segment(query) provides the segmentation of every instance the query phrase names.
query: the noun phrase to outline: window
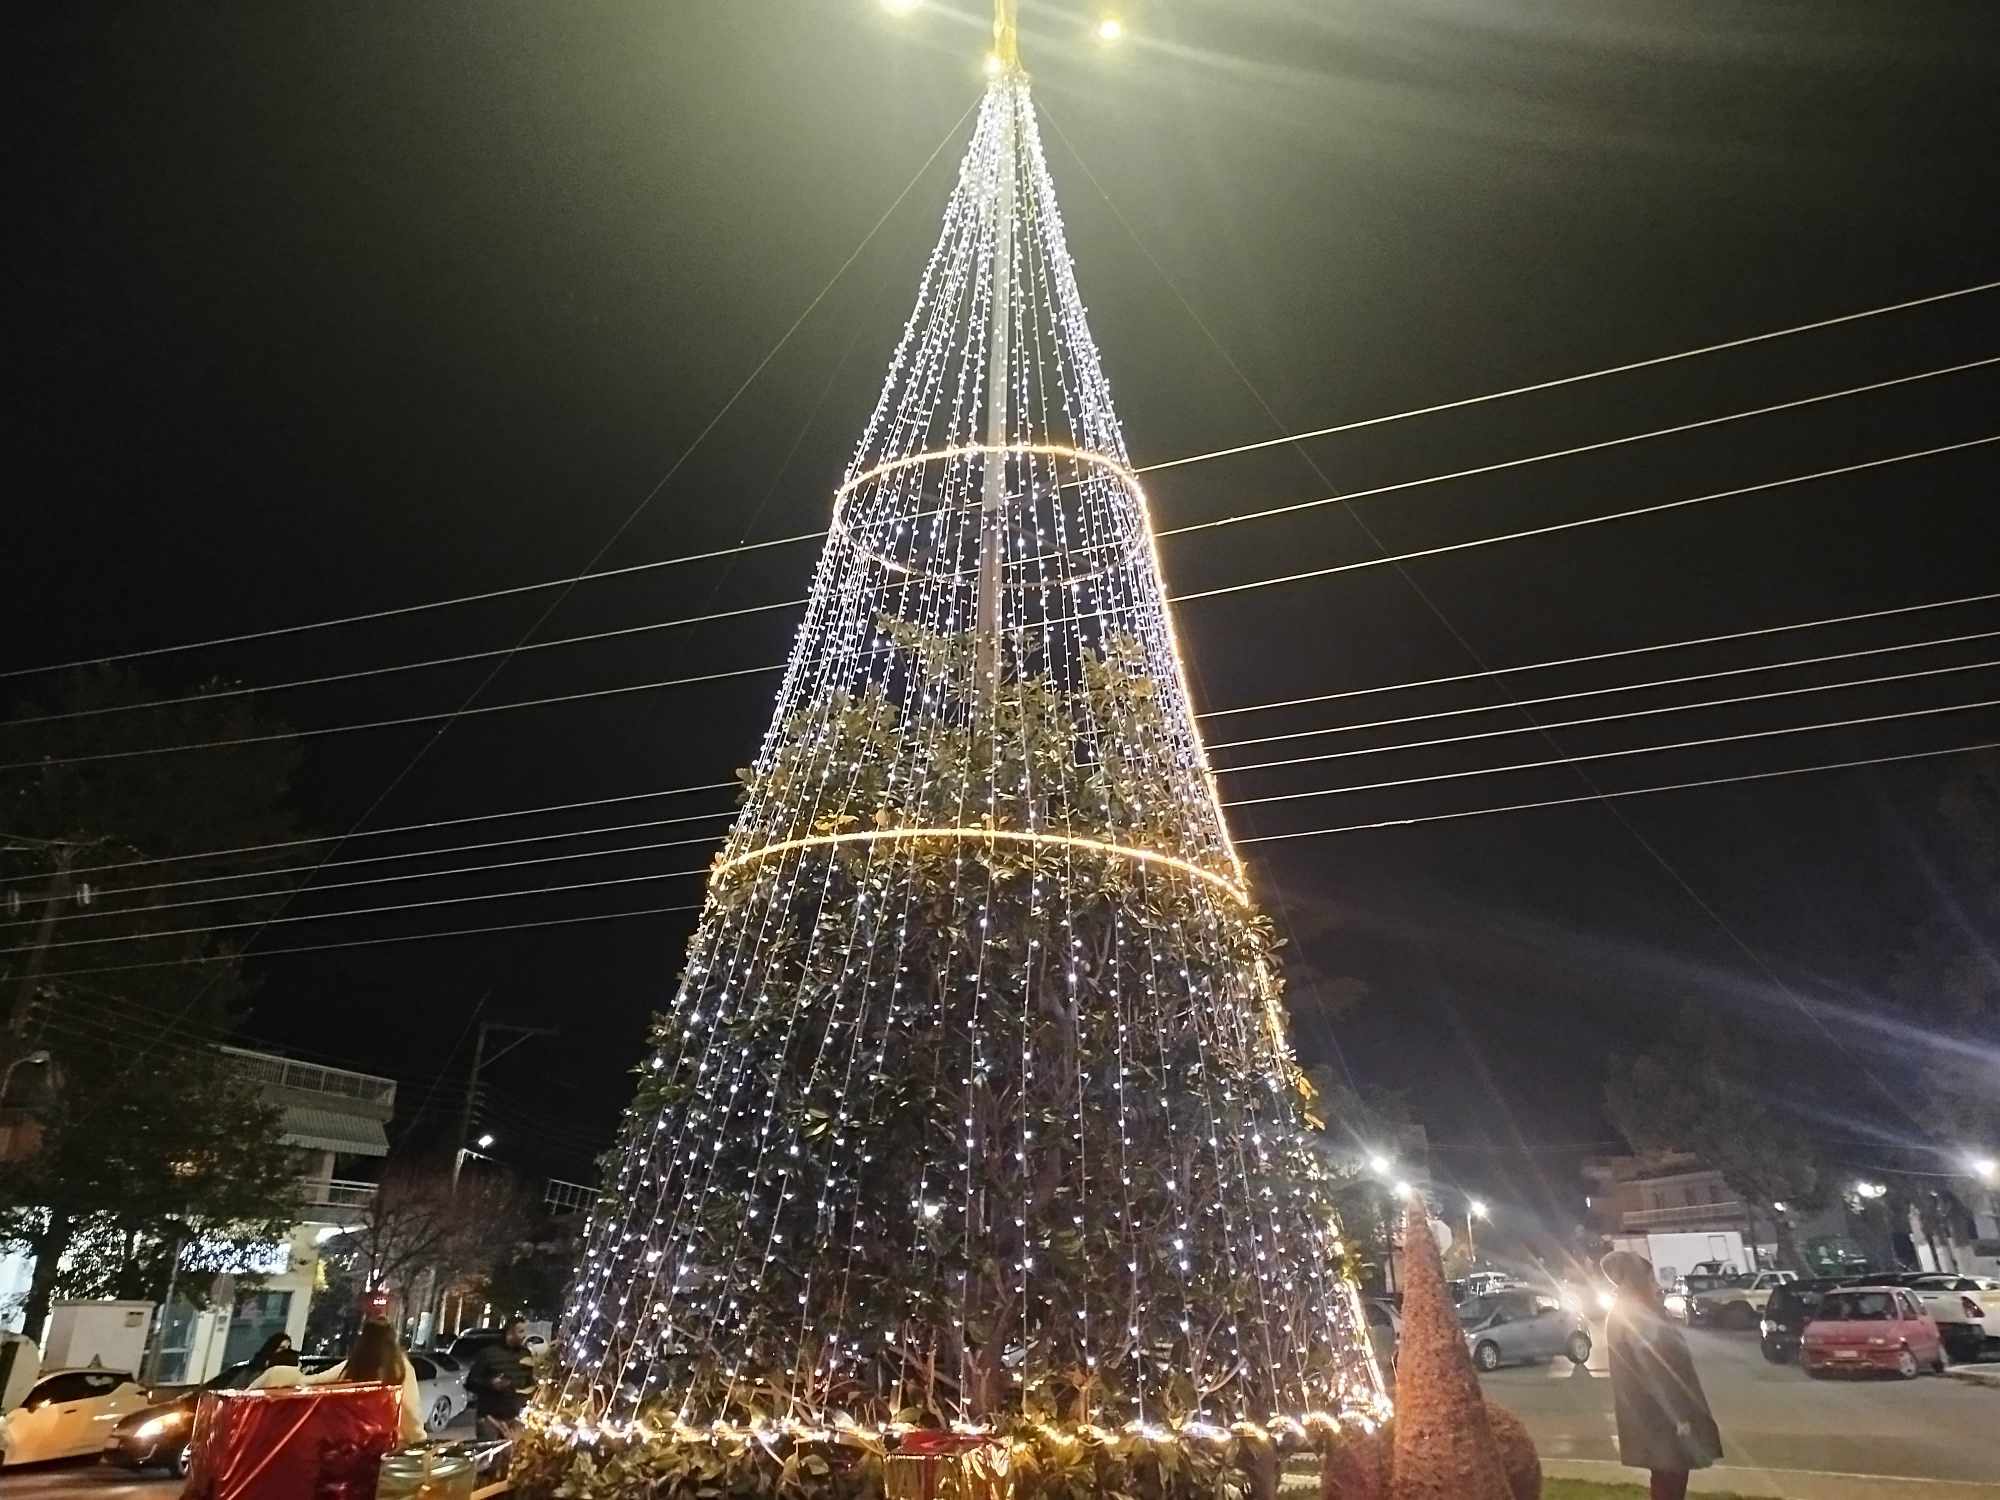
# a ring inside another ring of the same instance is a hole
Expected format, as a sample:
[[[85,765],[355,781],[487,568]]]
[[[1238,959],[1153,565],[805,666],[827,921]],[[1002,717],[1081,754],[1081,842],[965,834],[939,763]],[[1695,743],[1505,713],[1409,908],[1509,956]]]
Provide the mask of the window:
[[[107,1395],[131,1379],[123,1372],[89,1370],[66,1372],[47,1377],[34,1388],[24,1405],[30,1407],[53,1404],[60,1405],[91,1398]]]
[[[420,1382],[433,1380],[437,1374],[437,1367],[424,1356],[411,1354],[408,1358],[416,1379]]]
[[[1896,1316],[1896,1293],[1888,1291],[1875,1292],[1832,1292],[1823,1299],[1818,1317],[1825,1321],[1893,1321]]]

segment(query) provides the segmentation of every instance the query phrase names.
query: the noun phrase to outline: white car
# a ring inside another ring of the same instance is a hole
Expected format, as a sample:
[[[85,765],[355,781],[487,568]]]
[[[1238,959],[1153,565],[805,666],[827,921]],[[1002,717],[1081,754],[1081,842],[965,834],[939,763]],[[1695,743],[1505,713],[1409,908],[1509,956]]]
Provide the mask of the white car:
[[[1980,1360],[1991,1340],[2000,1340],[2000,1280],[1945,1272],[1913,1275],[1896,1279],[1896,1283],[1914,1292],[1937,1325],[1949,1357],[1960,1362]]]
[[[1796,1273],[1789,1271],[1761,1271],[1729,1284],[1693,1293],[1686,1298],[1686,1315],[1691,1324],[1712,1323],[1724,1328],[1755,1329],[1772,1294],[1778,1287],[1798,1280]]]
[[[150,1399],[127,1372],[92,1367],[41,1372],[20,1406],[0,1417],[0,1463],[8,1466],[102,1453],[116,1424],[129,1414],[150,1404]]]
[[[433,1435],[442,1433],[467,1406],[468,1400],[463,1384],[466,1367],[447,1354],[435,1351],[412,1351],[407,1355],[417,1380],[422,1400],[422,1411],[426,1430]]]

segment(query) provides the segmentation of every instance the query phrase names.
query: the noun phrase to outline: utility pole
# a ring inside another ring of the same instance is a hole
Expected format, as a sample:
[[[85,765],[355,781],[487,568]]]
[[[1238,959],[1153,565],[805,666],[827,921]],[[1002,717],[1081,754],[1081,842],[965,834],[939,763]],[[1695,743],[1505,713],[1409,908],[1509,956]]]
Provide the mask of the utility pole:
[[[72,894],[71,868],[76,847],[66,842],[22,841],[34,842],[51,851],[54,867],[50,874],[48,888],[42,895],[43,912],[25,958],[12,1003],[8,1023],[10,1031],[17,1037],[25,1034],[30,1018],[33,999],[59,910]]]

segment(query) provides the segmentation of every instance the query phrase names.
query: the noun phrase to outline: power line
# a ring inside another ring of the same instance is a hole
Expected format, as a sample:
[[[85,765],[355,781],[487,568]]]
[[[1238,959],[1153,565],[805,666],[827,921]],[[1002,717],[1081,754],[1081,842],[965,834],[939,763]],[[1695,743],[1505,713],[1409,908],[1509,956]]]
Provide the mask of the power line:
[[[1549,760],[1509,764],[1370,783],[1238,799],[1221,804],[1227,808],[1339,795],[1528,770],[1551,768],[1636,755],[1659,753],[1755,740],[1790,734],[1816,732],[2000,706],[2000,698],[1832,721],[1707,737],[1656,745],[1576,755],[1565,755]]]
[[[369,907],[289,916],[275,915],[261,919],[200,925],[193,927],[58,941],[26,947],[0,948],[0,957],[32,951],[34,947],[57,949],[121,942],[140,942],[250,928],[260,931],[272,926],[339,919],[477,902],[589,890],[710,874],[710,867],[705,865],[699,868],[516,890],[447,897]]]
[[[1998,289],[2000,281],[1991,281],[1940,293],[1631,362],[1399,412],[1276,437],[1145,466],[1137,472],[1148,472],[1251,452],[1519,396],[1759,343]]]
[[[178,698],[155,698],[134,704],[103,704],[94,708],[71,708],[55,714],[31,714],[0,722],[0,728],[19,728],[28,724],[54,724],[80,718],[99,718],[108,714],[134,714],[155,708],[174,708],[188,704],[204,704],[266,692],[289,692],[295,688],[314,688],[407,672],[419,672],[440,666],[455,666],[533,650],[555,650],[561,646],[578,646],[690,626],[797,608],[807,600],[775,600],[769,604],[749,604],[733,610],[716,610],[665,620],[653,620],[632,626],[619,626],[613,630],[591,630],[577,636],[559,636],[554,640],[543,640],[443,656],[431,656],[415,662],[391,662],[386,666],[368,666],[347,672],[327,672],[319,676],[212,690]],[[1437,474],[1345,492],[1244,513],[1156,530],[1153,536],[1181,536],[1185,534],[1279,516],[1381,496],[1478,476],[1574,456],[1694,430],[1788,410],[1907,384],[1916,380],[1928,380],[2000,363],[2000,353],[1983,360],[1975,360],[1870,383],[1798,398],[1769,406],[1760,406],[1709,418],[1603,440],[1526,456]],[[708,672],[651,684],[657,688],[679,688],[781,671],[783,662],[773,662],[768,666],[748,666],[725,672]],[[701,552],[689,558],[670,558],[658,566],[702,558],[728,557],[728,552]],[[787,542],[813,539],[795,536]],[[814,532],[814,536],[824,536],[824,532]],[[771,546],[763,541],[755,546]]]
[[[1266,519],[1445,482],[1484,475],[1710,427],[1998,364],[2000,355],[1907,375],[1618,437],[1379,486],[1158,530],[1155,534],[1163,538]]]
[[[700,902],[448,930],[356,939],[260,950],[256,957],[263,958],[530,930],[637,917],[687,913],[701,910]],[[233,953],[44,972],[38,979],[47,979],[181,967],[234,961],[239,955]]]
[[[1990,602],[2000,598],[1997,591],[1563,658],[1208,711],[1197,717],[1205,719],[1342,700],[1732,642]],[[1617,686],[1368,723],[1218,743],[1213,750],[1468,714],[1681,684],[1879,654],[1888,654],[1984,638],[1991,632],[1977,633]],[[407,859],[417,859],[491,848],[638,830],[734,816],[733,808],[711,812],[345,860],[123,887],[125,893]],[[376,837],[462,826],[473,823],[588,809],[666,797],[733,789],[740,783],[718,782],[460,816],[363,831],[353,837]],[[337,834],[71,867],[72,876],[276,851],[338,841]],[[22,896],[24,903],[50,899],[44,894]]]
[[[1636,755],[1659,753],[1969,711],[2000,706],[2000,698],[1972,702],[1700,738],[1668,743],[1390,780],[1379,782],[1238,799],[1222,803],[1227,808],[1348,794],[1528,770],[1544,769]],[[273,925],[332,920],[483,901],[582,891],[666,879],[707,875],[709,865],[692,869],[516,890],[388,904],[372,907],[204,925],[194,927],[63,940],[33,946],[55,949],[123,942],[139,942],[254,927],[260,931]],[[26,947],[0,948],[0,957],[30,951]]]
[[[1242,838],[1237,844],[1252,844],[1382,829],[1640,796],[1999,750],[2000,740],[1968,745],[1679,782],[1658,786],[1596,792],[1592,794]],[[263,950],[256,956],[264,958],[525,931],[654,916],[687,914],[701,909],[701,903],[682,904],[427,932],[355,939]],[[50,979],[184,967],[227,961],[235,955],[215,955],[50,971],[40,977]]]
[[[2000,433],[1927,448],[1615,512],[1326,567],[1170,596],[1167,602],[1177,604],[1388,565],[1398,567],[1411,561],[1624,520],[1889,466],[2000,442]],[[459,718],[650,691],[676,685],[670,680],[575,692],[474,707],[468,701],[456,710],[295,730],[288,732],[39,759],[0,765],[0,771],[119,760],[161,754],[231,747],[444,720],[440,733]]]
[[[2000,442],[2000,434],[1996,434],[1766,481],[1755,484],[1583,518],[1437,546],[1171,596],[1169,603],[1181,603],[1384,566],[1398,566],[1407,562],[1685,508],[1719,500],[1832,478]]]
[[[2000,591],[1934,601],[1661,643],[1405,682],[1212,710],[1197,715],[1198,720],[1310,705],[1382,693],[1476,681],[1528,672],[1588,664],[1627,657],[1743,640],[2000,600]],[[1495,708],[1519,706],[1521,700],[1512,700]]]
[[[1515,700],[1504,704],[1481,704],[1379,720],[1296,731],[1207,744],[1210,752],[1459,717],[1640,691],[1875,656],[1888,655],[1994,638],[2000,631],[1983,631],[1958,635],[1686,675]],[[1709,706],[1696,703],[1685,708]]]
[[[709,612],[535,642],[256,685],[230,687],[184,696],[24,716],[0,722],[1,729],[225,700],[251,695],[346,683],[381,676],[462,664],[522,652],[561,648],[799,607],[806,601],[793,599]],[[1605,440],[1159,530],[1154,535],[1163,538],[1269,518],[1494,473],[1894,387],[2000,363],[2000,355]],[[693,675],[652,684],[658,688],[698,685],[781,670],[782,662],[769,665]],[[666,560],[653,566],[731,555],[727,549]],[[824,536],[824,532],[783,539],[789,542]]]
[[[1267,770],[1303,764],[1466,743],[1542,730],[1550,731],[1900,682],[2000,666],[2000,660],[1954,665],[1622,712],[1536,726],[1516,726],[1418,741],[1215,768],[1216,775]],[[676,818],[529,836],[271,870],[256,870],[106,889],[98,894],[104,899],[227,882],[276,877],[292,873],[443,856],[480,850],[647,829],[691,820]],[[429,870],[419,870],[315,885],[318,892],[480,873],[714,843],[714,835]],[[220,894],[180,901],[71,913],[50,919],[59,922],[126,917],[225,901],[247,901],[282,893],[278,889]],[[1478,706],[1233,742],[1237,746],[1389,727],[1446,717],[1502,711],[1500,706]],[[1634,685],[1596,689],[1521,702],[1521,707],[1777,669],[1798,663],[1777,663]],[[2000,630],[1804,659],[1809,664],[1999,637]],[[0,922],[0,930],[38,925],[39,917]],[[52,895],[24,898],[24,904],[62,898]]]
[[[2000,740],[1968,745],[1847,760],[1806,766],[1691,780],[1649,787],[1607,790],[1585,795],[1513,803],[1502,805],[1257,836],[1235,839],[1238,846],[1352,832],[1394,828],[1537,809],[1599,802],[1607,798],[1623,798],[1836,771],[1996,750],[2000,750]]]
[[[1845,681],[1706,700],[1688,704],[1670,705],[1550,723],[1537,723],[1396,744],[1330,752],[1214,769],[1217,775],[1256,771],[1407,750],[1446,746],[1526,733],[1554,731],[1648,717],[1809,695],[2000,667],[2000,658]],[[1476,711],[1495,712],[1520,705],[1499,705]],[[1366,728],[1378,726],[1356,725],[1346,728]]]
[[[715,812],[462,844],[341,860],[331,860],[312,865],[257,869],[142,884],[108,887],[94,893],[97,897],[111,898],[158,890],[168,890],[389,862],[432,858],[474,851],[641,830],[734,816],[734,809]],[[52,894],[21,896],[23,906],[65,898]],[[0,927],[27,925],[20,922],[0,922]],[[339,887],[322,884],[314,888],[322,891]],[[697,843],[710,841],[705,838],[679,842]],[[420,874],[445,874],[457,871],[433,871]],[[503,864],[480,868],[508,868]],[[610,850],[591,853],[614,853],[623,851]],[[162,910],[157,905],[143,910]],[[242,899],[238,897],[219,897],[215,899]],[[251,892],[243,895],[271,894]]]
[[[572,576],[448,597],[396,607],[155,647],[0,671],[0,680],[230,645],[393,618],[443,608],[456,607],[556,588],[572,588],[578,583],[627,575],[823,539],[828,533],[824,529],[597,571],[587,569]],[[2000,288],[2000,281],[1987,282],[1641,360],[1420,407],[1138,466],[1134,472],[1146,473],[1211,461],[1266,448],[1408,420],[1422,416],[1496,401],[1781,338],[1972,295]],[[1866,386],[1816,396],[1755,411],[1734,413],[1700,422],[1633,435],[1558,453],[1538,456],[1495,467],[1509,467],[1578,452],[1645,440],[1698,426],[1706,426],[1822,400],[1836,399],[1863,391],[1944,374],[1993,362],[1985,360]],[[842,268],[843,274],[910,189],[906,188]],[[748,379],[753,381],[782,345],[782,339]],[[830,283],[800,317],[801,323],[831,287]],[[1328,504],[1355,497],[1344,495],[1306,504]]]

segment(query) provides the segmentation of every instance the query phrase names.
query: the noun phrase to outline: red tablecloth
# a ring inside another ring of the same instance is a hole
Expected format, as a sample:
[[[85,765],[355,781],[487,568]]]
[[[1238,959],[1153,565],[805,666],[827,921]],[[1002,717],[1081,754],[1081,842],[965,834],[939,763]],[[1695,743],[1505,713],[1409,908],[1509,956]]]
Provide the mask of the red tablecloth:
[[[383,1383],[339,1384],[256,1391],[204,1392],[197,1410],[190,1473],[181,1500],[373,1500],[381,1458],[398,1444],[400,1387]]]

